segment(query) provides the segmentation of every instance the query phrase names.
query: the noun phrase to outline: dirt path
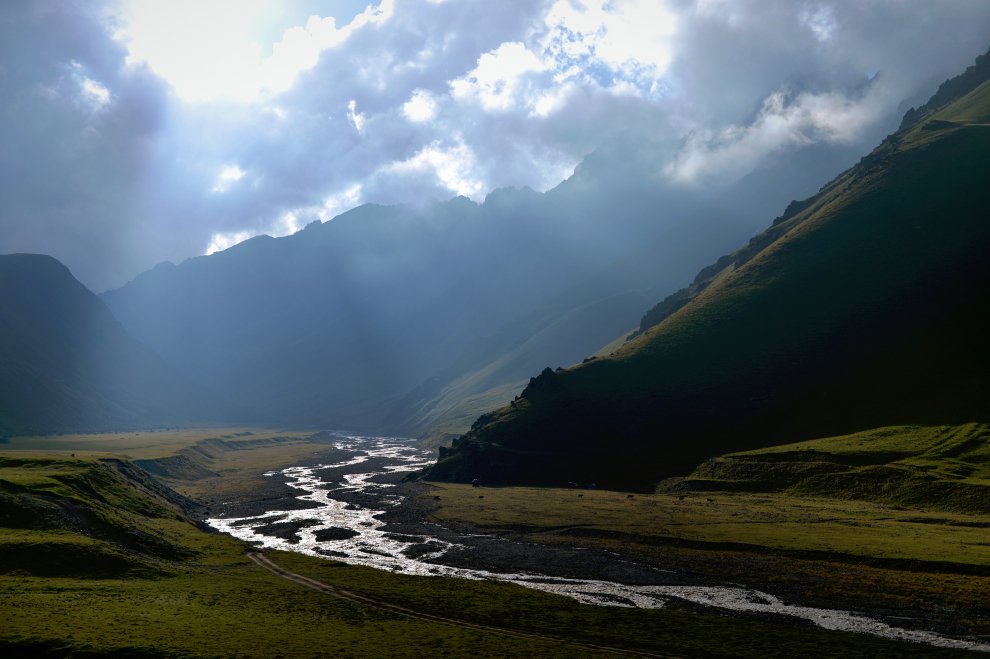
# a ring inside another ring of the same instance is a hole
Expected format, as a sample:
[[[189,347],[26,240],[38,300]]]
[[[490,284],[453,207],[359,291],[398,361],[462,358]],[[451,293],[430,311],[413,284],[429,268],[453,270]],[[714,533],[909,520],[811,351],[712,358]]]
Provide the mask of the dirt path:
[[[337,598],[377,608],[408,617],[506,636],[565,644],[577,648],[593,652],[616,654],[622,656],[671,657],[674,655],[665,655],[636,650],[626,649],[576,641],[563,638],[484,625],[418,611],[339,588],[311,578],[288,571],[271,561],[266,555],[256,552],[250,552],[246,555],[257,564],[280,577]]]

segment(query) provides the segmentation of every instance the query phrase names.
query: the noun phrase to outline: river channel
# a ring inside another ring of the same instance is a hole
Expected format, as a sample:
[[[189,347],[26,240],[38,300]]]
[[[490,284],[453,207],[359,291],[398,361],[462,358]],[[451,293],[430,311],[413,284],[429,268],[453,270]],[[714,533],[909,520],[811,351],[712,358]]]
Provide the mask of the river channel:
[[[950,648],[990,651],[990,645],[941,635],[931,631],[898,628],[856,612],[786,604],[772,595],[735,584],[717,584],[627,561],[605,551],[543,547],[494,536],[458,532],[424,520],[396,514],[402,499],[396,485],[406,473],[428,466],[435,457],[410,440],[336,433],[331,462],[267,472],[268,478],[281,479],[300,494],[289,510],[275,509],[240,517],[236,507],[226,515],[205,520],[211,527],[263,548],[287,550],[399,573],[479,580],[498,580],[569,597],[588,605],[658,608],[673,606],[709,607],[742,613],[782,615],[809,621],[826,629],[850,631]]]

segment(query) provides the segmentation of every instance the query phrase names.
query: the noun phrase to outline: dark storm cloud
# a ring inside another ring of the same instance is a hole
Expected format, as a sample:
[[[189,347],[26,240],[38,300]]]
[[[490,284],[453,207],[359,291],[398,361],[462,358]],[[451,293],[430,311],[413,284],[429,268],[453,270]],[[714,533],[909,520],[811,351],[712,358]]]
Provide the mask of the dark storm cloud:
[[[979,0],[842,2],[713,0],[597,2],[504,2],[397,0],[324,52],[285,92],[262,94],[250,103],[220,99],[186,103],[147,67],[127,59],[114,4],[39,1],[2,4],[0,16],[0,252],[39,251],[55,255],[96,291],[112,286],[163,259],[180,260],[261,232],[285,233],[359,203],[438,200],[464,193],[480,201],[494,187],[510,185],[547,189],[569,174],[583,156],[602,144],[639,145],[636,157],[615,156],[615,177],[639,177],[678,186],[727,185],[787,150],[840,146],[852,154],[864,152],[895,125],[908,104],[922,102],[941,80],[960,71],[990,44],[990,5]]]
[[[679,33],[676,58],[668,72],[678,96],[671,111],[684,131],[694,132],[680,158],[681,163],[693,159],[696,170],[741,175],[758,160],[788,147],[818,141],[839,141],[858,144],[863,151],[895,127],[909,103],[922,103],[944,78],[959,73],[990,45],[990,5],[973,0],[939,3],[880,0],[873,2],[838,2],[744,1],[734,2],[705,2]]]
[[[133,215],[155,135],[168,112],[167,87],[141,67],[123,73],[124,50],[110,38],[102,9],[97,3],[67,2],[5,3],[0,18],[0,61],[3,65],[0,92],[0,251],[38,251],[50,253],[65,261],[83,279],[97,286],[125,277],[148,262],[131,244],[135,219]]]

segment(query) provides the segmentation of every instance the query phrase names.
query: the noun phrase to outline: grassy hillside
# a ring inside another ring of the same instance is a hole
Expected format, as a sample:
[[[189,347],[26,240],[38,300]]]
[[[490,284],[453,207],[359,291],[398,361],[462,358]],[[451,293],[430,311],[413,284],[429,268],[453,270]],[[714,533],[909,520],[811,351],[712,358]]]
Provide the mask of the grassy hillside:
[[[990,127],[979,121],[990,109],[986,82],[947,106],[924,115],[920,122],[888,138],[876,150],[805,203],[798,204],[743,249],[720,261],[669,315],[611,356],[561,372],[543,371],[510,406],[481,417],[428,474],[430,478],[525,483],[592,482],[645,489],[665,476],[685,474],[706,458],[727,452],[773,445],[791,438],[813,438],[896,424],[940,424],[990,420],[990,349],[984,329],[990,324],[990,276],[984,264],[990,241],[986,209],[990,206]]]
[[[149,577],[172,573],[172,563],[189,555],[189,550],[168,530],[171,525],[189,522],[180,507],[182,499],[128,463],[114,459],[98,460],[66,459],[27,454],[0,457],[0,565],[3,573],[50,577]]]
[[[793,598],[827,608],[860,609],[867,607],[894,621],[927,619],[930,627],[956,630],[957,635],[990,633],[990,615],[985,596],[990,583],[990,545],[986,542],[990,519],[990,483],[987,479],[988,428],[981,424],[935,427],[895,427],[721,456],[702,464],[690,477],[665,480],[656,492],[631,494],[587,487],[557,488],[506,487],[477,489],[466,485],[438,483],[422,500],[442,524],[468,523],[486,533],[506,534],[524,542],[602,548],[665,568],[738,581],[788,599]]]
[[[281,579],[247,559],[244,545],[232,538],[200,531],[183,512],[185,501],[126,461],[16,452],[0,454],[0,650],[6,656],[147,656],[170,657],[263,656],[301,657],[319,656],[589,656],[601,654],[567,644],[569,639],[664,654],[758,657],[817,651],[833,656],[868,656],[896,652],[909,656],[928,656],[932,648],[755,619],[730,618],[678,611],[606,608],[582,605],[568,599],[505,584],[397,575],[294,554],[273,553],[272,558],[281,566],[355,593],[429,614],[540,635],[523,638],[456,624],[405,616],[367,604],[342,600]]]
[[[797,495],[822,496],[874,501],[925,509],[990,515],[990,429],[985,423],[959,426],[915,427],[888,427],[837,437],[808,441],[725,455],[705,462],[677,487],[684,489],[767,492],[783,492]]]

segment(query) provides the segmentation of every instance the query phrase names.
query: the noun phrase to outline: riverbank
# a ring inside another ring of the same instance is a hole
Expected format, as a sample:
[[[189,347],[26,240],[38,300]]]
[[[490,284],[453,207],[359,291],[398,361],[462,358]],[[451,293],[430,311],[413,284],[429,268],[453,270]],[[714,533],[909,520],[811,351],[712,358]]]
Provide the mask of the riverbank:
[[[592,490],[529,488],[484,488],[438,483],[410,498],[409,506],[420,514],[463,532],[486,533],[534,545],[605,550],[627,560],[695,577],[741,583],[787,601],[816,607],[854,610],[896,626],[985,639],[990,632],[990,610],[984,594],[990,590],[990,546],[986,545],[984,519],[972,516],[912,511],[878,504],[764,494],[697,492],[644,495]]]
[[[173,446],[164,434],[150,439],[170,451],[197,447],[195,478],[166,480],[188,496],[206,492],[195,510],[211,510],[231,521],[237,515],[265,517],[234,530],[239,535],[256,525],[264,540],[249,542],[201,530],[168,512],[160,521],[139,519],[120,528],[149,526],[145,533],[167,539],[176,550],[174,559],[139,555],[83,528],[27,530],[0,524],[0,550],[31,548],[22,556],[43,558],[63,547],[96,547],[109,556],[123,555],[144,569],[128,574],[89,575],[85,553],[61,559],[67,575],[55,577],[0,570],[0,614],[6,616],[0,646],[8,655],[61,656],[66,654],[137,651],[152,656],[276,655],[397,656],[579,656],[585,652],[551,640],[527,642],[473,628],[494,626],[537,636],[670,656],[949,656],[954,650],[824,629],[810,622],[819,612],[773,613],[786,605],[744,589],[726,588],[722,579],[686,569],[663,571],[634,554],[617,555],[614,549],[528,540],[512,530],[503,536],[464,522],[442,522],[435,517],[438,496],[429,484],[400,482],[405,472],[429,457],[409,442],[385,441],[372,456],[359,438],[275,434],[262,438],[252,436],[176,438]],[[75,481],[59,472],[85,463],[126,465],[122,455],[76,458],[64,448],[49,453],[13,451],[18,466],[0,472],[0,489],[13,482],[20,502],[32,509],[64,496],[71,507],[109,494],[92,485],[73,495]],[[457,630],[423,617],[403,622],[390,613],[350,602],[333,603],[326,592],[299,593],[300,586],[268,575],[246,557],[249,545],[267,544],[289,550],[267,552],[278,566],[336,588],[440,618],[455,618],[471,624]],[[415,570],[397,574],[368,566],[390,556]],[[343,517],[336,525],[314,513],[327,504],[331,492]],[[494,490],[464,488],[465,502],[494,501]],[[140,494],[148,479],[128,485],[125,468],[117,492]],[[475,570],[475,579],[430,578],[421,574],[459,574]],[[347,545],[367,532],[381,546]],[[317,558],[299,553],[318,546],[325,551]],[[491,577],[497,572],[519,580],[511,584]],[[614,605],[635,602],[655,608],[626,608]],[[347,564],[355,550],[365,563]],[[442,549],[443,563],[427,561]],[[85,616],[78,615],[79,602],[85,602]],[[718,593],[718,603],[705,600]]]
[[[593,529],[588,522],[576,522],[583,509],[613,524],[655,524],[643,511],[654,512],[658,501],[648,497],[638,501],[634,495],[594,490],[497,489],[445,486],[441,494],[427,492],[422,484],[400,484],[400,477],[427,462],[429,457],[412,443],[384,438],[342,437],[333,461],[318,466],[289,468],[269,477],[286,479],[305,505],[318,504],[315,508],[271,509],[259,514],[239,513],[235,506],[228,516],[208,519],[210,525],[256,546],[297,552],[403,574],[459,577],[468,580],[502,581],[572,598],[584,604],[703,612],[775,620],[783,624],[813,623],[820,626],[947,647],[983,647],[970,630],[946,624],[944,618],[892,615],[888,608],[854,598],[822,598],[811,605],[807,597],[793,591],[781,595],[754,586],[753,575],[742,574],[736,583],[719,567],[720,554],[667,556],[663,551],[647,556],[638,545],[658,545],[611,529]],[[502,516],[513,514],[514,507],[529,522],[505,524]],[[521,496],[535,508],[523,511],[514,500]],[[750,501],[738,505],[758,511]],[[722,544],[707,549],[730,550]]]

